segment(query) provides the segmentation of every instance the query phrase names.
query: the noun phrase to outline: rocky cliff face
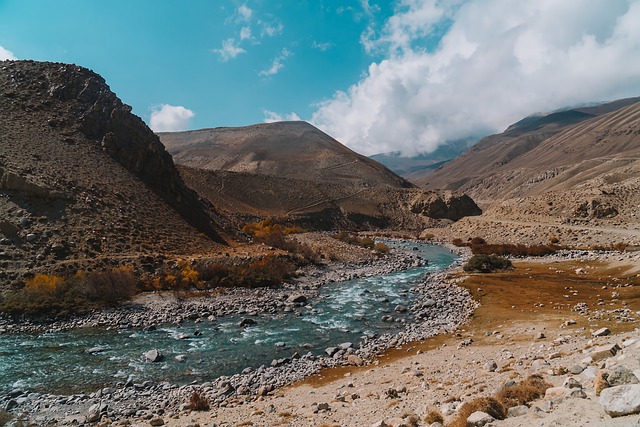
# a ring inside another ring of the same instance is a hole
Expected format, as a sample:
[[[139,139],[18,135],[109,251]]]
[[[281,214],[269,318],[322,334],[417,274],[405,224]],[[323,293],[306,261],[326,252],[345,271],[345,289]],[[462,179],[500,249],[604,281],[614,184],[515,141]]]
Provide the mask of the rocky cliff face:
[[[216,241],[223,242],[194,192],[187,187],[179,176],[172,159],[156,136],[139,117],[132,114],[130,106],[123,104],[111,90],[102,77],[85,68],[73,65],[44,65],[29,64],[39,69],[48,85],[44,88],[52,98],[72,105],[72,116],[77,122],[78,128],[85,136],[99,143],[102,148],[119,163],[134,174],[155,191],[187,219],[190,223]],[[33,69],[29,72],[38,72]]]
[[[101,77],[89,70],[73,65],[27,61],[0,61],[0,286],[35,272],[73,273],[80,269],[127,263],[151,254],[194,254],[217,250],[223,239],[213,218],[214,213],[185,184],[156,136],[112,92]]]
[[[413,200],[411,206],[411,211],[417,214],[421,214],[427,217],[435,219],[448,219],[453,221],[457,221],[463,217],[481,215],[482,211],[470,197],[464,193],[449,191],[448,190],[439,192],[431,191],[419,193]]]

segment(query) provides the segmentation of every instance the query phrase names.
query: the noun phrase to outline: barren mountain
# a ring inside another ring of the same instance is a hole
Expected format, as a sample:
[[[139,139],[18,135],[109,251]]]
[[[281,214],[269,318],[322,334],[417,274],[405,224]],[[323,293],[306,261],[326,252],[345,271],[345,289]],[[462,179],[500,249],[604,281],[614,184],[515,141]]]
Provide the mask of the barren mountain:
[[[225,241],[211,218],[212,213],[183,182],[172,161],[155,134],[117,98],[100,76],[87,69],[73,65],[27,61],[0,61],[0,274],[4,283],[18,278],[21,271],[74,271],[81,267],[99,267],[101,263],[122,263],[154,253],[181,254],[210,251]]]
[[[640,103],[637,97],[599,106],[556,113],[538,118],[528,118],[512,126],[502,134],[487,137],[466,153],[425,178],[428,182],[428,187],[437,186],[463,191],[469,194],[485,208],[485,214],[476,221],[460,223],[457,227],[470,226],[468,233],[491,234],[490,229],[513,229],[522,236],[522,228],[533,227],[539,231],[529,233],[536,241],[543,242],[551,236],[561,235],[565,243],[569,240],[588,243],[588,238],[603,243],[610,239],[638,243],[640,189]],[[494,238],[518,240],[516,235],[500,231]],[[496,227],[496,221],[506,221],[507,227]],[[587,239],[579,238],[576,234],[582,233]]]
[[[628,151],[638,150],[637,125],[638,98],[631,98],[602,105],[558,112],[543,116],[529,117],[509,127],[505,132],[484,138],[462,155],[415,182],[428,188],[442,188],[465,191],[485,204],[490,201],[522,196],[541,190],[537,185],[526,185],[528,181],[544,182],[562,172],[571,172],[572,167],[597,159],[607,160],[607,156],[625,156]],[[615,168],[616,162],[609,164]],[[571,186],[579,184],[575,180]]]
[[[387,186],[398,188],[409,188],[414,186],[398,176],[379,163],[356,153],[313,126],[305,122],[277,122],[234,128],[220,128],[170,133],[158,133],[162,142],[178,164],[205,170],[248,173],[360,187]]]
[[[464,215],[480,213],[471,199],[450,194],[437,196],[433,193],[420,190],[382,165],[354,152],[306,122],[281,122],[236,128],[221,128],[172,133],[159,133],[160,138],[174,158],[185,181],[213,204],[241,222],[254,218],[270,216],[295,222],[308,227],[326,229],[338,226],[368,226],[375,227],[420,228],[424,226],[427,212],[438,218],[458,219]],[[440,203],[438,208],[429,206],[426,200]]]

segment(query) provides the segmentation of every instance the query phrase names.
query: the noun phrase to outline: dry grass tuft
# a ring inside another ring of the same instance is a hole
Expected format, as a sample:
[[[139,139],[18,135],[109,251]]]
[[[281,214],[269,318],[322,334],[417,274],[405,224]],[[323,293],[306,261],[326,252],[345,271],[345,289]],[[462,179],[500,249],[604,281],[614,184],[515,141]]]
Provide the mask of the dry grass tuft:
[[[463,404],[461,408],[458,411],[457,415],[447,427],[467,427],[467,418],[473,413],[477,411],[481,411],[486,413],[499,420],[502,420],[506,418],[506,409],[498,400],[492,397],[482,397]]]
[[[444,417],[440,410],[435,409],[431,409],[426,415],[424,420],[427,425],[434,424],[432,423],[438,422],[442,424],[444,423]]]
[[[531,375],[521,382],[511,387],[505,387],[496,394],[496,398],[502,403],[505,408],[509,408],[526,404],[543,396],[547,389],[551,387],[551,384],[547,383],[540,375]]]
[[[190,398],[189,409],[196,411],[207,411],[210,409],[210,405],[203,391],[198,389],[194,390]]]

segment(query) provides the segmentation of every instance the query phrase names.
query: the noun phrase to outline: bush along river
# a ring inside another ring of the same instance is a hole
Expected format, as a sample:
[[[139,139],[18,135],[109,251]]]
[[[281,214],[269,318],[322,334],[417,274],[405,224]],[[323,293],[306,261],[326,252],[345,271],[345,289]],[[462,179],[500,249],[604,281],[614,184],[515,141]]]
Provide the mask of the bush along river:
[[[347,364],[363,364],[384,349],[456,329],[476,307],[467,290],[443,281],[448,269],[460,263],[457,255],[440,246],[418,243],[392,242],[395,255],[382,262],[384,267],[372,265],[310,280],[278,290],[238,291],[229,295],[204,299],[162,301],[159,296],[145,307],[133,306],[101,315],[97,314],[75,324],[83,327],[54,326],[45,332],[0,332],[0,406],[15,412],[41,413],[39,422],[61,418],[60,408],[65,406],[64,419],[79,422],[104,415],[114,418],[140,415],[140,406],[159,414],[186,403],[196,384],[212,403],[225,405],[234,399],[266,394],[276,388],[317,372],[322,368]]]

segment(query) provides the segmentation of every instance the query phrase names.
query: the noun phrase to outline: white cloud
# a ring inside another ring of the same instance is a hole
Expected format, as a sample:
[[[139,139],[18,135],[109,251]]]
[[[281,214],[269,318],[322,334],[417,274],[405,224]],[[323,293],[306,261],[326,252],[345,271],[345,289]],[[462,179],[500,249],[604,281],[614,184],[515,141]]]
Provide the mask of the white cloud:
[[[263,25],[261,34],[264,38],[264,36],[273,37],[277,35],[280,35],[283,31],[284,27],[282,23],[272,24],[263,23]]]
[[[401,0],[395,14],[387,20],[378,35],[371,31],[363,35],[362,42],[367,49],[384,50],[386,59],[370,65],[367,75],[344,91],[339,91],[319,105],[311,120],[314,124],[357,151],[367,154],[396,151],[409,155],[433,150],[445,141],[500,131],[510,124],[535,111],[547,111],[582,103],[640,95],[640,12],[640,3],[636,0],[543,0],[532,2],[497,0],[444,1],[432,0]],[[434,33],[445,33],[437,46],[429,45]]]
[[[301,121],[302,119],[294,112],[287,114],[279,114],[275,112],[267,110],[264,110],[264,122],[267,123],[277,122],[284,121]]]
[[[222,61],[225,62],[236,57],[240,54],[246,52],[246,50],[239,46],[236,41],[232,38],[227,38],[229,39],[224,40],[220,49],[215,49],[211,51],[219,54]]]
[[[13,52],[10,51],[1,46],[0,47],[0,60],[14,60],[18,59],[14,56]]]
[[[242,4],[237,10],[238,14],[241,19],[241,20],[248,21],[250,20],[253,13],[252,9],[250,9],[246,4]]]
[[[249,27],[242,27],[240,33],[240,38],[241,42],[242,40],[251,39],[252,35],[251,28]]]
[[[334,46],[334,44],[330,42],[319,42],[313,41],[312,46],[315,49],[317,49],[323,52],[327,51],[328,50],[332,47]]]
[[[270,68],[260,71],[258,75],[268,77],[277,74],[284,66],[283,61],[293,54],[284,47],[281,52],[274,59]]]
[[[174,106],[166,104],[162,104],[153,108],[150,117],[150,127],[153,131],[160,132],[169,132],[186,130],[191,119],[195,116],[194,112],[182,106]]]

